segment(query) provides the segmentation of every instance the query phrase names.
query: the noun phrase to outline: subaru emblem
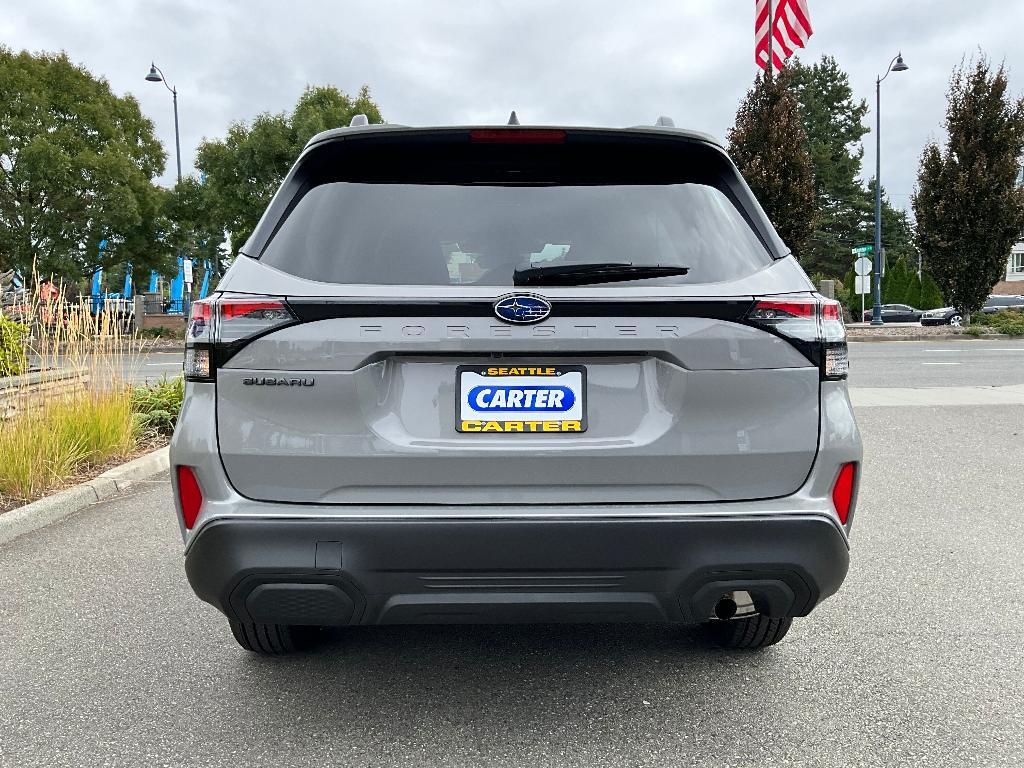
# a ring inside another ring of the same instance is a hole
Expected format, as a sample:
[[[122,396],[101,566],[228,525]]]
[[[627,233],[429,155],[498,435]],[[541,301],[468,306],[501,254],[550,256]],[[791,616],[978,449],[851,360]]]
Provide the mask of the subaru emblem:
[[[496,317],[509,323],[522,324],[528,324],[540,322],[548,318],[552,308],[550,302],[539,296],[531,294],[508,294],[497,299],[494,304],[494,312]]]

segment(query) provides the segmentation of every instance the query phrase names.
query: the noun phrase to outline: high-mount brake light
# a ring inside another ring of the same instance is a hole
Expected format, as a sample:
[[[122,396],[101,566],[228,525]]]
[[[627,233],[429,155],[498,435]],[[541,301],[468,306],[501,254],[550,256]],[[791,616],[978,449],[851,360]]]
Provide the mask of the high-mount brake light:
[[[832,496],[833,503],[840,521],[843,525],[847,524],[852,505],[856,476],[857,462],[844,464],[840,469],[833,487]]]
[[[565,142],[566,134],[565,130],[549,129],[509,128],[498,128],[494,129],[475,129],[470,131],[470,140],[474,143],[531,144],[559,144]]]
[[[828,380],[841,380],[847,377],[849,368],[845,328],[841,307],[838,302],[820,297],[759,298],[747,314],[747,321],[766,329],[790,342],[821,369],[821,378]]]
[[[246,341],[294,321],[295,317],[282,298],[270,297],[252,297],[238,298],[217,296],[194,302],[186,335],[185,368],[185,379],[191,381],[211,382],[215,380],[215,368]]]

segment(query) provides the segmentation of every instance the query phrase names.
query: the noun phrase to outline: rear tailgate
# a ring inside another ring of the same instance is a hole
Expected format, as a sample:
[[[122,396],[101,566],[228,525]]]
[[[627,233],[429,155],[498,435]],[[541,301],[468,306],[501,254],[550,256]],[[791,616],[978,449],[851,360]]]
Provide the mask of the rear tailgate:
[[[540,326],[514,327],[481,316],[416,316],[416,307],[398,305],[401,317],[381,316],[382,305],[365,306],[367,316],[325,318],[285,328],[251,342],[217,372],[218,430],[222,460],[232,482],[243,495],[262,500],[331,503],[549,503],[684,502],[781,496],[797,491],[811,468],[817,448],[819,370],[787,342],[764,331],[723,319],[689,316],[684,303],[676,315],[634,316],[620,303],[605,315],[553,317]],[[472,364],[507,367],[582,366],[586,372],[586,431],[581,433],[458,433],[457,367]],[[744,311],[750,299],[723,304],[726,312]],[[347,303],[344,314],[360,315],[359,304]]]

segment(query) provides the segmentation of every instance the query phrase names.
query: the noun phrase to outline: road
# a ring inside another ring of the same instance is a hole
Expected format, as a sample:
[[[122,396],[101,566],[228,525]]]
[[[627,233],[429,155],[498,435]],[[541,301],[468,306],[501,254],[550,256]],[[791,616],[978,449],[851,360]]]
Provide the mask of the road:
[[[317,651],[278,660],[253,657],[236,647],[220,614],[194,597],[187,586],[166,477],[0,547],[0,682],[0,765],[5,766],[528,766],[1016,766],[1022,762],[1024,673],[1021,666],[1024,498],[1024,406],[858,407],[866,454],[862,492],[852,544],[853,565],[844,589],[795,626],[781,645],[753,655],[707,649],[690,630],[644,626],[405,627],[348,629]],[[933,352],[903,344],[858,344],[853,353],[856,374],[862,381],[930,381],[928,367],[907,364],[901,374],[871,370],[898,360],[927,362]],[[988,384],[997,374],[971,362],[975,341],[953,354],[965,370],[958,383]]]
[[[851,387],[936,387],[973,385],[996,386],[1024,384],[1024,340],[1004,340],[994,341],[967,340],[963,341],[889,342],[851,342],[849,346],[851,367],[849,383]]]
[[[182,370],[183,352],[167,352],[151,351],[122,361],[123,377],[127,380],[143,383],[148,380],[158,379],[164,376],[175,376],[180,375]]]

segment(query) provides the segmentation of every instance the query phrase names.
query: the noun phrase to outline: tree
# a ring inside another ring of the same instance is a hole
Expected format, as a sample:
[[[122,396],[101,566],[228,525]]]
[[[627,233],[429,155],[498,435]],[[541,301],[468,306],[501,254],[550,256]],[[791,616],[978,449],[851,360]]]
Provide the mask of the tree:
[[[914,306],[924,310],[944,307],[947,305],[939,288],[935,281],[928,272],[923,272],[921,282],[921,296],[920,303]]]
[[[97,265],[105,267],[131,260],[140,268],[161,265],[171,254],[160,242],[162,192],[152,180],[164,170],[165,154],[133,96],[114,96],[107,81],[72,63],[65,54],[16,54],[0,46],[0,212],[0,269],[12,267],[27,275],[35,268],[43,275],[54,274],[73,281],[92,272]]]
[[[900,258],[894,261],[890,261],[889,266],[883,277],[882,284],[882,303],[908,303],[906,296],[912,280],[916,280],[916,273],[911,273],[904,259]]]
[[[915,271],[909,271],[907,279],[906,288],[902,302],[912,307],[920,309],[922,296],[922,282]]]
[[[919,252],[915,242],[914,227],[908,212],[893,206],[890,202],[883,185],[882,191],[881,222],[881,236],[886,264],[892,264],[903,258],[916,272]],[[875,178],[868,181],[865,198],[870,201],[871,213],[856,237],[861,243],[874,243],[874,232]]]
[[[230,242],[230,253],[235,254],[248,238],[295,159],[312,136],[326,129],[348,125],[354,114],[365,113],[372,124],[382,122],[382,118],[365,85],[354,99],[333,86],[307,87],[290,115],[262,113],[249,124],[237,122],[231,124],[224,140],[204,140],[199,146],[196,165],[206,178],[201,192],[205,202],[199,210],[205,212],[205,221],[195,223],[200,230],[226,232]]]
[[[1005,67],[994,68],[983,55],[976,63],[959,65],[951,78],[945,124],[948,136],[944,149],[932,141],[924,148],[913,203],[917,224],[917,239],[929,271],[948,302],[966,316],[982,307],[992,286],[1003,274],[1010,249],[1024,227],[1024,190],[1016,185],[1019,160],[1024,152],[1024,99],[1010,97]]]
[[[167,221],[166,241],[173,251],[195,259],[208,261],[217,266],[220,273],[225,255],[223,245],[225,237],[224,228],[210,212],[214,204],[208,185],[192,177],[184,177],[168,194],[164,210]]]
[[[754,193],[786,244],[797,256],[801,255],[815,225],[815,192],[812,160],[807,149],[807,139],[801,120],[798,104],[788,84],[788,76],[785,71],[779,76],[759,75],[738,109],[734,126],[728,135],[730,153]]]
[[[807,139],[807,149],[814,167],[816,226],[801,255],[805,270],[819,270],[830,275],[842,275],[852,262],[851,249],[862,239],[859,234],[873,209],[859,180],[863,150],[861,139],[869,131],[862,121],[868,110],[866,101],[854,99],[848,76],[832,56],[822,56],[820,61],[808,67],[796,59],[786,64],[791,87],[799,104],[801,120]]]

